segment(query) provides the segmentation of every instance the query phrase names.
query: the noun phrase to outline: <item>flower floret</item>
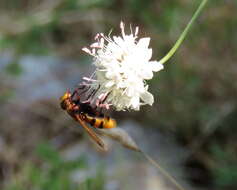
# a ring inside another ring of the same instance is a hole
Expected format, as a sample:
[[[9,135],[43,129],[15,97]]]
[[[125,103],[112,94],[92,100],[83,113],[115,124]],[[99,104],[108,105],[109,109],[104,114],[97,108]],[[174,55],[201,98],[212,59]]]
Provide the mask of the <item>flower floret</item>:
[[[125,110],[130,109],[139,110],[141,105],[147,104],[152,105],[154,101],[153,95],[148,90],[148,86],[145,81],[153,78],[153,72],[157,72],[163,69],[163,65],[156,61],[150,61],[152,54],[152,50],[149,46],[150,40],[148,37],[137,40],[138,28],[136,26],[135,32],[128,35],[125,34],[123,21],[120,25],[122,36],[113,36],[112,38],[104,36],[102,33],[96,35],[97,42],[93,43],[90,48],[83,48],[84,51],[94,57],[94,64],[96,67],[95,75],[96,79],[93,86],[101,86],[96,93],[97,98],[98,97],[103,94],[108,94],[105,102],[114,106],[118,110]]]

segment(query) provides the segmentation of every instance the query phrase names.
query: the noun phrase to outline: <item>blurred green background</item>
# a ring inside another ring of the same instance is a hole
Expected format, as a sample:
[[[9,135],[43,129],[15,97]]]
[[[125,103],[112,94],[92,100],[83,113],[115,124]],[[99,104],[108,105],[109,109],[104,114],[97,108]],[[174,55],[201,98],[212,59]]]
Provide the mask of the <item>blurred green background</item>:
[[[119,24],[121,20],[125,22],[129,33],[129,25],[140,27],[139,37],[151,36],[151,46],[153,50],[153,59],[159,59],[167,53],[181,33],[201,1],[175,0],[62,0],[0,0],[0,6],[0,169],[0,189],[8,190],[43,189],[41,190],[87,189],[96,190],[131,189],[135,186],[122,187],[123,180],[119,174],[114,174],[117,170],[107,168],[116,167],[117,162],[124,164],[127,157],[122,154],[125,150],[121,149],[118,153],[102,153],[96,149],[80,129],[76,128],[76,124],[59,107],[58,99],[67,88],[72,88],[80,81],[82,76],[89,76],[93,69],[91,65],[91,58],[83,53],[80,49],[92,43],[95,34],[101,32],[107,34],[113,29],[112,35],[120,35]],[[156,141],[149,140],[149,134],[159,133],[163,139],[172,139],[173,149],[169,149],[171,157],[176,154],[172,151],[181,148],[180,155],[186,155],[180,159],[179,167],[183,170],[182,180],[192,189],[200,188],[207,189],[237,189],[237,128],[237,69],[236,65],[237,55],[237,0],[210,0],[208,4],[177,53],[165,66],[164,70],[155,75],[154,79],[148,82],[150,86],[150,90],[155,96],[155,102],[152,107],[144,106],[140,112],[121,112],[112,114],[120,124],[127,121],[132,122],[130,134],[135,136],[138,130],[144,131],[136,137],[140,144],[147,143],[153,153],[159,152],[160,147],[156,148]],[[72,153],[68,153],[77,144],[79,148],[77,154],[71,159],[66,159],[65,155],[70,157]],[[137,155],[129,155],[133,158],[127,163],[130,167],[133,163],[133,159],[137,160],[139,168],[143,164]],[[141,180],[150,175],[140,173]],[[110,157],[116,158],[104,163]],[[140,178],[131,172],[135,179]],[[114,145],[112,149],[117,149],[118,145]],[[157,190],[156,186],[149,186]],[[132,127],[139,124],[138,128]]]

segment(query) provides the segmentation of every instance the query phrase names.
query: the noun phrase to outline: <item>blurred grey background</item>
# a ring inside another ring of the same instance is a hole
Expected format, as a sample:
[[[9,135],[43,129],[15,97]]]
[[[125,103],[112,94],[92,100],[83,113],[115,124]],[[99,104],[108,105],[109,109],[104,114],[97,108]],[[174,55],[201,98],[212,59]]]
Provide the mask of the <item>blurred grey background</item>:
[[[62,190],[66,189],[99,190],[137,189],[138,190],[175,189],[167,180],[140,155],[122,148],[117,144],[105,139],[109,146],[109,150],[106,154],[98,150],[83,131],[59,106],[59,98],[67,89],[74,88],[80,81],[83,76],[88,76],[93,72],[92,59],[80,50],[91,43],[96,33],[103,32],[107,34],[113,29],[112,35],[120,35],[119,24],[121,20],[125,22],[129,33],[130,24],[140,28],[139,37],[151,37],[151,46],[153,50],[153,59],[158,60],[168,52],[190,19],[201,1],[175,0],[65,0],[0,0],[0,189],[8,190],[43,189]],[[147,82],[156,99],[153,107],[143,106],[140,112],[115,112],[111,114],[122,128],[128,131],[138,144],[156,160],[187,189],[235,190],[237,186],[237,145],[236,141],[237,109],[237,69],[236,65],[237,55],[237,0],[210,0],[208,4],[177,53],[165,66],[164,70],[156,74],[152,81]]]

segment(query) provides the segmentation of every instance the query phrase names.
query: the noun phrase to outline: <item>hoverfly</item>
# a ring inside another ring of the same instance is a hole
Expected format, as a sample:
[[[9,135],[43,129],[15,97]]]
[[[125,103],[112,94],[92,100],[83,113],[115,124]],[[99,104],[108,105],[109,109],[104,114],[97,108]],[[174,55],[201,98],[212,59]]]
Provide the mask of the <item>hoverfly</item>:
[[[84,101],[82,102],[79,95],[77,90],[76,90],[72,93],[69,92],[71,91],[67,91],[60,99],[60,104],[62,109],[66,111],[73,118],[84,128],[89,135],[101,148],[105,150],[105,146],[102,140],[96,133],[96,132],[86,125],[89,124],[95,128],[115,128],[116,126],[116,121],[113,119],[104,115],[100,109],[99,111],[97,107],[93,108],[89,101]]]

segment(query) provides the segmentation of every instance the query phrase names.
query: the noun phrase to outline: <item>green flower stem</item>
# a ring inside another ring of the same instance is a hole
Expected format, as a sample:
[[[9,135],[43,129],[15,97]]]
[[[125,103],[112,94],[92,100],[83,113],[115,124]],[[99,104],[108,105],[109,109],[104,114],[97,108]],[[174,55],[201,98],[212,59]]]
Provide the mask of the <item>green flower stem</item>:
[[[171,49],[159,62],[162,64],[163,64],[169,60],[174,54],[182,43],[190,29],[192,25],[197,18],[200,14],[206,4],[208,0],[202,0],[202,1],[198,8],[194,14],[191,19],[182,33],[179,38]]]

